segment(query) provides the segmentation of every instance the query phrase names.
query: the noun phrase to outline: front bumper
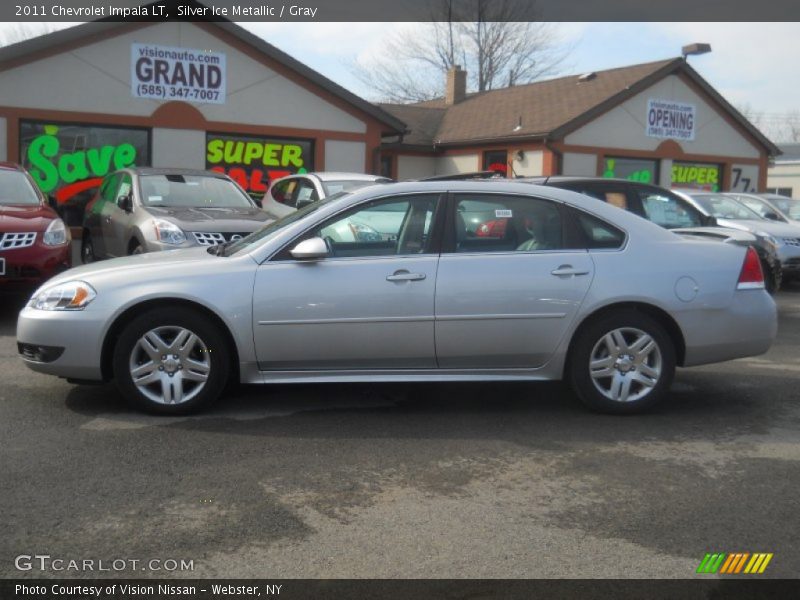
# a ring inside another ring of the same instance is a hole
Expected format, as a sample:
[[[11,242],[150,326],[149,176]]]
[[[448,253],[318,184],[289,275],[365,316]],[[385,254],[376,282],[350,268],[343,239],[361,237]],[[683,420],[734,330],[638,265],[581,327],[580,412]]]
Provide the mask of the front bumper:
[[[784,244],[778,247],[777,252],[781,264],[781,268],[784,273],[795,275],[796,274],[800,274],[800,247],[792,244]]]
[[[71,247],[69,242],[60,246],[47,246],[38,240],[35,244],[27,248],[9,249],[0,251],[0,258],[5,259],[5,274],[0,276],[0,289],[5,289],[13,287],[30,287],[39,285],[50,278],[71,267]],[[38,238],[42,236],[37,234]]]
[[[26,307],[20,312],[17,323],[17,340],[21,358],[26,365],[34,371],[66,378],[102,381],[101,365],[102,345],[105,334],[105,328],[111,317],[110,314],[90,310],[78,311],[44,311]],[[63,349],[54,359],[48,355],[37,360],[32,352],[23,350],[31,347],[55,348]]]

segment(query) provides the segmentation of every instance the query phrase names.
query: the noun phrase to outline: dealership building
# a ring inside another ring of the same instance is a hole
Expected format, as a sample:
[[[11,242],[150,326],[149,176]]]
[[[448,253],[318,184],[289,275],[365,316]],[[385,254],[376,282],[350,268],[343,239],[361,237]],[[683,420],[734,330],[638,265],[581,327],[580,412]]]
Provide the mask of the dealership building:
[[[105,22],[99,21],[56,32],[0,49],[0,159],[23,163],[42,189],[66,208],[82,205],[98,184],[99,178],[115,168],[136,165],[214,169],[227,172],[253,194],[263,193],[270,179],[299,171],[332,170],[367,172],[379,170],[381,138],[403,132],[406,126],[388,112],[360,98],[232,22]],[[71,225],[80,224],[80,212],[67,213]]]
[[[748,190],[765,189],[769,160],[780,151],[681,58],[561,78],[479,93],[466,94],[466,72],[455,68],[448,74],[441,99],[410,105],[373,104],[357,96],[232,22],[124,22],[94,21],[0,49],[0,160],[17,161],[27,167],[43,191],[57,199],[71,225],[80,225],[83,206],[107,172],[131,165],[212,169],[228,173],[253,195],[263,194],[270,180],[291,173],[319,170],[382,173],[402,180],[491,169],[513,176],[564,174],[634,178],[669,186]]]
[[[381,106],[407,124],[409,131],[402,136],[384,139],[383,171],[401,179],[492,169],[513,176],[563,175],[621,177],[673,187],[750,191],[765,189],[769,159],[781,151],[707,83],[682,57],[661,61],[565,77],[472,94],[466,93],[466,72],[458,68],[449,71],[443,95],[439,99],[413,104]]]

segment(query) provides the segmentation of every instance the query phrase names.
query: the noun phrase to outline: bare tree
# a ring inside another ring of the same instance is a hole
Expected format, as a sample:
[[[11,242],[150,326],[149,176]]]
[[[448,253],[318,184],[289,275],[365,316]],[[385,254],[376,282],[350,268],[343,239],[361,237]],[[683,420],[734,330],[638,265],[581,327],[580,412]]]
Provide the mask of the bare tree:
[[[472,0],[468,1],[442,0],[433,22],[417,24],[400,30],[388,37],[380,51],[369,59],[355,65],[353,71],[362,82],[372,88],[378,98],[394,102],[410,102],[426,100],[442,94],[444,73],[453,66],[460,65],[468,71],[471,89],[479,91],[526,83],[557,72],[568,52],[559,42],[555,24],[529,20],[536,15],[529,0]]]
[[[737,110],[770,139],[779,143],[795,143],[800,142],[800,110],[796,109],[787,112],[773,113],[769,113],[755,110],[749,103],[736,106]]]

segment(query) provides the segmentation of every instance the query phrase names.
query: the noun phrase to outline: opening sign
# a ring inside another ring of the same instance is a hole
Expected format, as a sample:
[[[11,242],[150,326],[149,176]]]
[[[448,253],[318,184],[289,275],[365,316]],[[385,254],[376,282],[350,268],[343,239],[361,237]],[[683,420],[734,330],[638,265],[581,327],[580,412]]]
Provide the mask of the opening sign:
[[[650,137],[684,140],[695,140],[696,109],[694,105],[672,101],[655,99],[648,99],[646,135]]]
[[[177,100],[201,103],[226,103],[226,57],[224,53],[205,50],[134,43],[131,47],[131,92],[134,97],[155,99],[169,101]]]

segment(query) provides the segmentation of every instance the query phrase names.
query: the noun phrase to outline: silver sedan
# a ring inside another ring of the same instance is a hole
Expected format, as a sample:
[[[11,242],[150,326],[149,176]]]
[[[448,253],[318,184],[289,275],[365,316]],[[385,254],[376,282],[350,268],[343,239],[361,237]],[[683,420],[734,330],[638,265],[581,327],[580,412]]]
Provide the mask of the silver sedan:
[[[451,182],[386,184],[309,205],[243,239],[223,245],[122,258],[72,269],[39,288],[19,316],[17,332],[20,357],[32,369],[78,382],[115,380],[120,392],[140,409],[169,415],[196,410],[219,398],[230,379],[244,383],[544,380],[565,379],[591,409],[619,413],[645,410],[666,396],[676,369],[767,352],[777,332],[776,306],[765,289],[757,255],[752,249],[684,238],[608,204],[567,191],[519,183]],[[378,235],[358,235],[374,214],[398,214]],[[348,239],[330,234],[344,229],[354,233]]]

